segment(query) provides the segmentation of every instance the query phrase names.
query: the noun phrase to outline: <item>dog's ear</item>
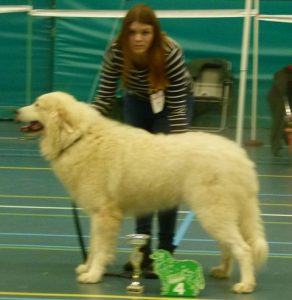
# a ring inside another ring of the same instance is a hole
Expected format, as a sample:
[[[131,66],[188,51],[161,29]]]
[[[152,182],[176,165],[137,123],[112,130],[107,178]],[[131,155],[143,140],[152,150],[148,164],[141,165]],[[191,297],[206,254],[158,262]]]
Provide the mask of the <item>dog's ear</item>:
[[[59,131],[62,132],[62,131],[69,134],[73,133],[74,131],[73,125],[74,123],[72,119],[72,117],[67,110],[59,108],[56,112],[54,112],[52,116],[53,120],[59,128]]]
[[[73,122],[70,119],[68,114],[65,110],[59,109],[50,113],[48,116],[46,124],[46,133],[49,135],[53,135],[54,132],[56,136],[61,136],[63,132],[64,133],[70,134],[74,132],[73,125],[72,126]]]
[[[80,137],[81,133],[78,127],[74,126],[74,124],[78,124],[78,122],[74,121],[74,116],[69,113],[66,109],[59,108],[48,115],[45,126],[45,134],[41,144],[43,155],[49,160],[56,158],[62,151],[68,147],[73,143]]]

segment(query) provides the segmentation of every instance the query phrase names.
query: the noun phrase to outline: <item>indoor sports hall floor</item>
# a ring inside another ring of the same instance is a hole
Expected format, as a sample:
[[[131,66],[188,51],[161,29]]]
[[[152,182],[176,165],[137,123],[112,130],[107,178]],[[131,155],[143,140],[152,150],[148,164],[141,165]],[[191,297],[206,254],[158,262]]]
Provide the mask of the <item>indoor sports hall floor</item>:
[[[70,198],[55,177],[48,165],[39,155],[36,139],[24,138],[19,132],[19,125],[12,122],[0,121],[0,292],[0,299],[140,299],[174,299],[160,296],[160,285],[158,280],[143,280],[145,291],[142,295],[127,294],[126,288],[131,279],[120,276],[123,264],[128,258],[130,247],[125,240],[125,235],[133,232],[133,219],[128,219],[124,222],[119,241],[116,261],[102,283],[89,285],[79,284],[75,281],[74,267],[83,261],[77,238],[72,215]],[[265,144],[261,147],[249,148],[250,158],[256,162],[261,186],[260,195],[260,202],[270,248],[270,254],[267,266],[258,275],[258,288],[253,294],[237,295],[230,293],[231,284],[239,278],[236,268],[230,280],[217,280],[208,276],[208,271],[218,260],[218,247],[200,228],[195,218],[190,222],[190,215],[181,207],[178,224],[176,240],[179,244],[175,258],[196,260],[203,265],[206,282],[206,287],[196,299],[223,300],[266,300],[271,299],[285,300],[292,299],[292,161],[287,148],[283,149],[280,157],[272,157],[268,143],[269,130],[262,130],[258,138]],[[81,211],[81,217],[85,238],[88,236],[86,216]]]

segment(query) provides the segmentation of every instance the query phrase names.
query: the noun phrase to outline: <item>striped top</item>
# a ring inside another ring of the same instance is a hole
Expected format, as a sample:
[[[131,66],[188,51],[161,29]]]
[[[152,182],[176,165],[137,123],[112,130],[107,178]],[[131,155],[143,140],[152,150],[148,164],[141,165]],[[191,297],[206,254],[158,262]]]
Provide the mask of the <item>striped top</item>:
[[[192,85],[192,79],[186,67],[184,57],[181,49],[175,41],[167,37],[167,43],[164,45],[166,61],[166,71],[168,78],[169,84],[164,91],[165,100],[165,104],[169,112],[168,116],[170,127],[170,132],[173,133],[185,132],[188,128],[188,124],[186,114],[186,100],[191,91]],[[106,52],[101,73],[99,85],[95,93],[95,98],[93,104],[102,114],[108,114],[111,108],[112,100],[115,96],[118,87],[118,83],[121,77],[123,61],[122,53],[115,42],[113,42]],[[149,94],[150,88],[147,73],[147,69],[133,69],[130,73],[126,88],[132,93],[136,94],[145,99],[145,101],[150,101]]]

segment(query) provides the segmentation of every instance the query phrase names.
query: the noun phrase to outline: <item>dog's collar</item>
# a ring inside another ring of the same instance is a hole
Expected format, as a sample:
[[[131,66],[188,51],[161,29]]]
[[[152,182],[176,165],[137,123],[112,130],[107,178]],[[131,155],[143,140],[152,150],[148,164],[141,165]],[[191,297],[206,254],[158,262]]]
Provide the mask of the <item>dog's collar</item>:
[[[69,145],[62,149],[60,151],[57,157],[55,158],[60,158],[64,153],[65,152],[72,147],[78,143],[83,137],[83,135],[80,136],[74,141]]]

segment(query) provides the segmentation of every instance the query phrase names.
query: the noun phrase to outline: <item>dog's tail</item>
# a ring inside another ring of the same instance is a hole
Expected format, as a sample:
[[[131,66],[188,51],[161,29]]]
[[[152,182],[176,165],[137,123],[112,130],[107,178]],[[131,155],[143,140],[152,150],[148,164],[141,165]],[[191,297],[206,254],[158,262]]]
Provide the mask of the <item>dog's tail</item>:
[[[265,231],[263,226],[263,222],[260,214],[260,210],[258,206],[258,200],[254,199],[255,200],[251,202],[255,204],[254,206],[246,209],[245,214],[243,211],[241,222],[241,230],[244,237],[246,241],[252,249],[254,262],[256,268],[260,268],[263,264],[264,265],[268,257],[269,247],[265,235]]]

